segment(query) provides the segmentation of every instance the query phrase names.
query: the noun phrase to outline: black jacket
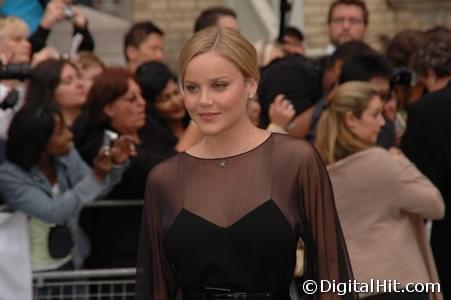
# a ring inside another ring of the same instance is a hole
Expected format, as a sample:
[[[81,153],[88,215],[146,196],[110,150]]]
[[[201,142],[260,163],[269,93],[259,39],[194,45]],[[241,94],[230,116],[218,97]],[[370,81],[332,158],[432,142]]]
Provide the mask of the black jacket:
[[[449,209],[451,206],[451,81],[445,88],[439,91],[425,95],[416,103],[412,105],[408,111],[407,128],[402,140],[401,147],[410,160],[412,160],[416,165],[436,186],[440,191],[444,199],[447,210],[444,220],[433,222],[431,242],[445,300],[451,298],[451,245],[448,240],[451,235],[451,215]]]

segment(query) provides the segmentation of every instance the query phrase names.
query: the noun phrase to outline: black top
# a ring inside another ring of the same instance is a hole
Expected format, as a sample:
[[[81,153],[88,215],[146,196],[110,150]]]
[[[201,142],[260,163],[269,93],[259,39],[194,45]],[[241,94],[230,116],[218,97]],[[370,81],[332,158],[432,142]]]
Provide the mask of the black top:
[[[287,292],[292,279],[295,263],[295,252],[298,239],[302,238],[305,244],[306,266],[304,278],[313,280],[328,279],[343,282],[353,278],[345,243],[337,215],[331,187],[325,166],[314,148],[302,140],[273,133],[266,141],[252,150],[239,155],[215,159],[198,158],[185,153],[178,154],[156,166],[148,176],[137,272],[137,299],[174,299],[176,294],[185,296],[200,293],[207,287],[226,289],[236,292],[256,293],[261,292],[277,294]],[[307,299],[320,299],[327,294],[317,294]],[[353,299],[355,295],[347,295],[344,299]],[[341,299],[338,295],[334,295],[333,299]]]

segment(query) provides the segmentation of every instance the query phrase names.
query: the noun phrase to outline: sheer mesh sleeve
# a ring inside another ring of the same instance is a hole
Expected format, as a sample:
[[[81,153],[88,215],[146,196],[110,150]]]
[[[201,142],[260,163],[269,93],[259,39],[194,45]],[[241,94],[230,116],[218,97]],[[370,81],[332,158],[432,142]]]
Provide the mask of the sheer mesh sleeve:
[[[347,282],[353,278],[346,247],[335,207],[334,199],[326,169],[319,156],[309,144],[301,140],[282,135],[273,134],[266,141],[251,151],[230,157],[215,159],[196,158],[185,153],[177,155],[156,166],[152,171],[148,180],[138,257],[136,299],[140,300],[161,299],[175,299],[179,296],[203,292],[204,287],[226,288],[239,292],[268,292],[277,294],[288,290],[293,275],[298,235],[305,241],[305,278],[317,281],[324,279],[339,282]],[[318,293],[306,299],[356,299],[355,295],[322,294]]]
[[[163,227],[160,207],[161,199],[158,198],[159,192],[156,176],[151,176],[156,172],[151,172],[147,181],[147,186],[144,206],[138,252],[137,271],[135,300],[151,300],[176,299],[176,294],[175,280],[173,277],[162,245]]]
[[[301,195],[300,207],[301,223],[300,234],[305,243],[305,255],[304,259],[305,271],[304,276],[306,280],[313,280],[319,284],[320,280],[325,280],[339,282],[348,282],[353,279],[352,270],[344,238],[336,209],[332,188],[328,175],[327,170],[318,153],[312,148],[305,148],[300,155],[302,158],[301,167],[298,176]],[[356,294],[351,293],[344,296],[337,295],[339,293],[318,293],[315,295],[311,295],[306,299],[358,299]]]

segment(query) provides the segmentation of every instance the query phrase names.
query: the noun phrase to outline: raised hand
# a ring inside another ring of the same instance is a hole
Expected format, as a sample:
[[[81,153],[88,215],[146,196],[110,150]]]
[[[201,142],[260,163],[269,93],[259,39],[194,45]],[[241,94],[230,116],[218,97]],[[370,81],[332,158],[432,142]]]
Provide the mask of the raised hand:
[[[271,123],[279,126],[285,129],[289,123],[293,118],[295,116],[296,112],[290,100],[286,99],[283,94],[278,94],[275,98],[269,109],[269,116]]]
[[[111,159],[114,165],[120,165],[124,163],[128,160],[130,156],[135,156],[137,153],[136,146],[139,142],[137,139],[129,135],[121,135],[113,144],[111,151]]]
[[[57,23],[65,19],[64,8],[66,6],[63,0],[51,0],[47,5],[43,16],[41,20],[41,26],[46,29],[50,29]]]

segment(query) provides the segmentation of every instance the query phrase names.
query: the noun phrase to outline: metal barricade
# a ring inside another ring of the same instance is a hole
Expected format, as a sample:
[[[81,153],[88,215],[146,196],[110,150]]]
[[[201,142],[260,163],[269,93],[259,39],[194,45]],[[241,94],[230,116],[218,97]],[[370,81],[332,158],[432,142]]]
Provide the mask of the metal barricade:
[[[124,268],[122,269],[79,270],[67,271],[60,271],[38,272],[33,273],[33,300],[134,300],[135,278],[136,268]],[[111,208],[132,207],[143,206],[143,200],[100,200],[85,205],[85,207],[94,208]]]
[[[42,272],[33,273],[33,300],[128,300],[134,299],[135,280],[136,268],[127,268],[125,269],[111,269],[89,270]]]

